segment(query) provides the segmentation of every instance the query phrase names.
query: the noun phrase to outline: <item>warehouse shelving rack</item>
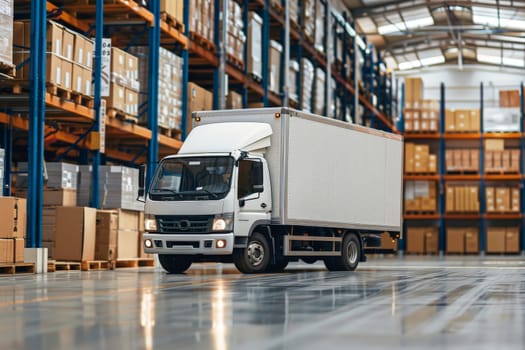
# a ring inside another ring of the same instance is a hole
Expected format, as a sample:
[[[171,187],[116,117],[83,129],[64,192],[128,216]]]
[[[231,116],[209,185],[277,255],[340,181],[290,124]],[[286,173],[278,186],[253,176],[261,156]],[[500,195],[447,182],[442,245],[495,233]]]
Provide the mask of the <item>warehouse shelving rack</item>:
[[[158,60],[154,59],[159,46],[163,46],[175,50],[183,57],[182,140],[184,140],[187,120],[187,82],[197,76],[196,82],[219,92],[218,78],[229,75],[229,87],[242,91],[245,108],[250,98],[260,97],[265,106],[286,105],[285,73],[289,57],[282,55],[281,94],[268,91],[268,72],[264,69],[261,83],[248,75],[246,68],[240,69],[228,63],[221,65],[224,54],[212,52],[189,38],[189,0],[184,0],[184,32],[160,19],[160,0],[150,0],[148,8],[142,7],[138,0],[113,0],[110,4],[103,0],[77,1],[38,1],[22,0],[16,2],[15,17],[31,19],[32,45],[30,58],[31,72],[30,94],[14,95],[1,99],[0,123],[4,132],[0,133],[6,150],[5,185],[3,191],[6,196],[11,193],[11,170],[14,132],[28,133],[29,145],[28,231],[27,247],[41,247],[42,227],[41,229],[43,184],[41,171],[44,160],[44,152],[51,143],[59,142],[62,146],[54,150],[56,159],[74,158],[83,164],[93,165],[92,207],[99,207],[97,186],[99,166],[109,160],[133,166],[139,163],[147,163],[149,180],[159,156],[177,152],[183,142],[158,133],[155,119],[151,118],[146,128],[104,115],[100,94],[100,58],[96,56],[94,80],[96,84],[93,109],[62,99],[47,92],[44,79],[46,66],[46,20],[52,19],[88,36],[95,36],[96,49],[99,53],[103,36],[112,36],[115,46],[126,47],[137,45],[150,45],[149,71],[158,72]],[[300,57],[305,54],[327,73],[326,86],[328,109],[331,96],[330,75],[337,81],[337,93],[342,94],[341,115],[346,112],[347,105],[351,105],[355,117],[357,109],[355,100],[373,115],[377,123],[373,125],[383,129],[397,131],[390,119],[370,102],[368,98],[357,89],[355,69],[350,80],[346,78],[346,71],[355,60],[356,32],[346,12],[341,16],[332,11],[329,1],[323,1],[327,15],[325,46],[337,35],[343,35],[343,49],[349,53],[351,63],[347,61],[347,55],[343,55],[343,69],[339,72],[332,63],[335,52],[320,53],[304,37],[301,31],[289,27],[285,14],[288,6],[284,1],[284,13],[272,7],[269,0],[238,0],[242,6],[246,31],[248,10],[256,10],[263,18],[263,68],[268,67],[268,49],[272,28],[278,28],[278,38],[284,45],[286,54],[290,49],[291,41],[295,41]],[[156,116],[158,83],[151,78],[148,90],[148,115]],[[105,129],[106,149],[102,153],[96,140]],[[224,101],[214,100],[214,107],[224,106]],[[215,32],[218,33],[219,21],[215,21]],[[206,69],[206,77],[199,76]],[[126,14],[122,19],[116,14]],[[215,76],[210,82],[210,72]]]
[[[439,231],[439,247],[440,255],[445,254],[446,232],[447,224],[465,221],[472,223],[476,220],[479,224],[479,248],[481,256],[486,254],[487,241],[486,237],[488,224],[495,221],[502,222],[511,221],[520,223],[520,251],[525,255],[525,167],[524,160],[525,150],[523,84],[520,85],[520,132],[507,132],[503,133],[491,132],[484,132],[483,118],[484,106],[484,87],[482,82],[480,86],[480,132],[474,133],[445,133],[445,85],[441,82],[440,89],[440,120],[438,133],[405,133],[405,141],[427,142],[438,142],[438,173],[434,175],[404,175],[404,180],[436,181],[438,185],[438,206],[435,214],[404,214],[404,230],[406,238],[407,222],[426,223],[432,222],[438,226]],[[486,139],[494,139],[515,140],[519,141],[520,157],[520,174],[486,174],[484,163],[485,154],[484,147]],[[446,143],[451,140],[471,142],[477,142],[480,153],[479,173],[475,174],[447,174],[445,169],[445,157]],[[485,190],[487,181],[492,182],[512,182],[520,185],[520,213],[488,213],[486,209],[486,201]],[[446,213],[445,208],[445,187],[448,182],[463,182],[479,184],[479,192],[480,212],[459,214],[455,213]],[[400,250],[404,251],[405,243],[404,239],[400,241]],[[404,131],[404,119],[401,118],[399,128]]]

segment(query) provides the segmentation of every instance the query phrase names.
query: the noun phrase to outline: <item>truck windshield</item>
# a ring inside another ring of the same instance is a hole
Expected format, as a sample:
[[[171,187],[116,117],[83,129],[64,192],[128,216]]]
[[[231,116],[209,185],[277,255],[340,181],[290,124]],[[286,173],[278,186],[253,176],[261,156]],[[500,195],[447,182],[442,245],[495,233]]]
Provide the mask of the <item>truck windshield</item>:
[[[233,166],[233,158],[225,156],[220,157],[195,157],[166,159],[161,162],[153,179],[149,193],[150,199],[155,200],[185,201],[190,200],[215,200],[224,198],[229,191],[231,182],[231,177]]]

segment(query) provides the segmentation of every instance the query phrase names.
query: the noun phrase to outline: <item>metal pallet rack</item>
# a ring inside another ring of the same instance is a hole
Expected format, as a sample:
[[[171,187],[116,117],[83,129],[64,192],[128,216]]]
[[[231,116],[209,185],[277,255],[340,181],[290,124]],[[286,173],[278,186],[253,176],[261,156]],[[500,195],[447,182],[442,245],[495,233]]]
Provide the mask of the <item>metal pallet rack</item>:
[[[520,132],[498,133],[484,131],[483,119],[484,107],[484,84],[480,83],[480,133],[445,133],[445,83],[440,84],[440,111],[439,132],[435,134],[421,134],[415,133],[405,134],[405,140],[409,141],[438,142],[438,173],[434,175],[404,175],[405,180],[437,181],[438,186],[438,206],[436,214],[404,214],[404,236],[406,238],[407,222],[426,223],[432,222],[438,225],[439,231],[439,251],[442,256],[446,250],[446,228],[448,223],[464,221],[479,223],[479,250],[481,255],[485,255],[487,246],[487,230],[489,221],[507,221],[520,222],[520,252],[525,255],[525,166],[523,156],[525,152],[524,118],[525,114],[523,98],[523,83],[520,87]],[[485,143],[487,139],[519,140],[520,160],[520,174],[486,174],[484,165],[485,159]],[[446,173],[445,154],[447,140],[463,141],[477,144],[480,154],[479,174],[450,175]],[[450,214],[445,211],[445,188],[448,181],[461,182],[479,183],[479,193],[480,213]],[[485,191],[487,181],[494,182],[512,182],[519,183],[520,189],[520,213],[487,213]],[[406,243],[404,239],[400,241],[400,250],[404,251]],[[400,118],[400,130],[404,130],[404,118]]]

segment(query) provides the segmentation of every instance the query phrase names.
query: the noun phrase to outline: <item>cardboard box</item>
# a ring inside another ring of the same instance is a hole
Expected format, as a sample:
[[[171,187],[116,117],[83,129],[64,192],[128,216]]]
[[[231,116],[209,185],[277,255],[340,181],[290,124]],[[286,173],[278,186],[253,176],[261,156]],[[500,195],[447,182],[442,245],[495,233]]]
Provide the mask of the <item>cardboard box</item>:
[[[72,32],[64,28],[63,32],[62,51],[62,57],[69,61],[73,61],[75,56],[74,45],[75,41],[75,37],[76,35]]]
[[[505,246],[506,232],[505,228],[489,227],[487,230],[487,240],[486,253],[505,253]]]
[[[474,131],[479,132],[480,130],[480,112],[478,109],[474,109],[469,111],[469,131]]]
[[[79,65],[86,65],[85,58],[85,51],[84,53],[85,47],[85,42],[86,40],[82,36],[78,34],[74,36],[74,62],[78,64]]]
[[[122,86],[115,83],[111,83],[110,86],[110,95],[108,99],[107,100],[107,107],[109,108],[113,108],[120,111],[124,112],[126,107],[125,106],[125,100],[126,96],[125,91],[126,89]]]
[[[500,107],[508,108],[509,107],[515,108],[516,107],[520,107],[520,94],[519,90],[501,90],[500,89],[499,94]]]
[[[506,228],[505,237],[505,252],[508,253],[519,253],[520,251],[520,231],[518,227],[508,227]]]
[[[1,238],[0,241],[0,263],[13,263],[14,261],[14,240],[11,238],[7,239]]]
[[[92,96],[92,70],[88,69],[83,69],[83,76],[84,88],[82,92],[84,95],[88,96]]]
[[[57,85],[62,86],[63,82],[62,64],[62,60],[57,56],[53,54],[48,54],[46,58],[46,63],[47,67],[46,72],[46,82]]]
[[[455,151],[453,150],[447,149],[445,152],[445,164],[446,170],[447,172],[451,171],[455,171],[456,169],[455,165],[454,158]]]
[[[425,251],[425,228],[407,227],[406,248],[406,252],[409,253],[423,254]]]
[[[137,92],[127,88],[125,90],[125,107],[124,112],[132,116],[138,116],[138,94]]]
[[[520,188],[515,188],[517,187],[509,189],[511,193],[510,204],[510,211],[513,212],[520,212]]]
[[[0,197],[0,238],[25,238],[26,234],[26,199],[14,197]]]
[[[405,171],[406,173],[410,173],[414,172],[414,154],[415,144],[413,143],[405,143]]]
[[[72,90],[78,93],[83,94],[84,88],[85,88],[84,75],[84,68],[82,68],[79,64],[75,63],[74,65],[73,63],[72,80]]]
[[[119,230],[117,234],[117,259],[124,259],[137,258],[139,253],[139,231]]]
[[[387,250],[392,250],[397,251],[398,245],[398,241],[394,239],[393,240],[388,232],[383,232],[381,235],[381,245],[378,249]]]
[[[502,139],[486,139],[485,142],[485,150],[488,151],[503,151],[504,149],[504,140]]]
[[[485,172],[490,171],[494,169],[494,152],[492,151],[486,151],[485,154],[485,160],[484,158],[485,166]]]
[[[23,238],[14,238],[14,261],[15,263],[19,263],[24,262],[25,244],[25,239]]]
[[[116,260],[117,240],[119,219],[118,218],[118,212],[114,211],[98,210],[96,216],[96,230],[95,253],[95,260]]]
[[[425,253],[428,254],[438,254],[439,250],[439,238],[438,231],[436,227],[432,228],[430,228],[426,230],[425,235]]]
[[[469,228],[465,230],[465,253],[479,253],[479,234],[477,229],[473,228]]]
[[[456,211],[455,204],[455,198],[454,193],[455,195],[454,187],[447,185],[446,188],[446,212],[452,212]]]
[[[194,83],[190,82],[188,85],[188,99],[187,103],[188,113],[188,123],[187,121],[188,133],[192,127],[192,112],[207,110],[213,109],[213,94],[209,91],[205,89]]]
[[[457,131],[455,118],[455,114],[453,110],[446,109],[445,112],[445,132],[455,132]]]
[[[226,108],[231,109],[242,109],[243,107],[242,95],[234,91],[230,90],[226,98]]]
[[[493,151],[493,164],[492,170],[495,171],[501,171],[502,169],[502,155],[503,151]]]
[[[93,66],[93,60],[94,54],[93,56],[94,48],[94,44],[92,40],[86,39],[84,42],[84,63],[88,68],[92,68]]]
[[[406,132],[409,132],[414,131],[413,121],[411,120],[405,120],[404,128]]]
[[[113,47],[111,49],[111,72],[112,76],[114,74],[120,77],[125,77],[126,73],[126,61],[127,53],[119,48]]]
[[[89,261],[95,259],[96,220],[96,209],[84,207],[59,207],[55,210],[57,215],[56,240],[54,258],[58,260],[73,261]]]
[[[520,170],[520,150],[518,149],[513,149],[509,151],[510,153],[510,166],[509,170],[512,172],[519,172]]]
[[[62,76],[60,85],[65,89],[70,90],[72,89],[72,85],[73,83],[72,79],[73,67],[73,63],[70,61],[62,60],[61,63],[61,68]]]
[[[421,210],[424,211],[436,211],[437,207],[437,203],[435,198],[421,198]]]
[[[73,207],[77,205],[77,190],[73,189],[45,189],[43,192],[43,204],[47,206],[56,206]]]
[[[433,173],[437,173],[437,159],[436,155],[431,155],[433,154],[429,155],[429,160],[428,165],[429,163],[428,170],[429,172]]]
[[[48,21],[47,30],[47,54],[54,54],[59,56],[63,56],[63,27],[56,23],[52,21]],[[25,46],[28,47],[30,46],[30,23],[26,21],[25,28],[26,34]]]
[[[465,243],[464,236],[465,236],[463,228],[448,228],[446,235],[446,252],[450,254],[458,253],[461,254],[465,252]]]
[[[470,151],[470,164],[471,166],[469,170],[479,172],[479,150],[475,149],[471,150]]]

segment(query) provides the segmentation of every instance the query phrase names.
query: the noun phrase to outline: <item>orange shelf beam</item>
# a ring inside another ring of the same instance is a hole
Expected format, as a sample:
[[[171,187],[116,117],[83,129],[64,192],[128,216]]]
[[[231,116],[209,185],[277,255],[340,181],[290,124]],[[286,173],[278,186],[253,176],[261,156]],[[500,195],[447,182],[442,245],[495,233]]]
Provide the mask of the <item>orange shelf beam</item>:
[[[48,1],[47,0],[46,5],[47,12],[59,12],[60,14],[53,19],[61,20],[67,23],[73,27],[81,30],[85,33],[89,32],[90,28],[89,24],[81,20],[80,20],[59,8],[53,4]]]
[[[481,214],[479,213],[474,213],[470,214],[466,213],[464,214],[451,214],[447,213],[444,217],[445,219],[458,220],[477,220],[481,218]]]
[[[404,219],[409,220],[435,220],[440,219],[440,215],[438,214],[405,214],[404,217]]]
[[[49,94],[51,93],[46,93],[46,103],[48,106],[63,110],[72,114],[83,118],[87,121],[94,121],[94,113],[93,109],[91,109],[85,106],[76,104],[72,101],[61,99],[60,97]]]
[[[465,140],[476,140],[481,138],[481,133],[444,133],[443,135],[444,139],[448,139]]]
[[[425,181],[423,180],[434,181],[438,181],[440,180],[440,176],[438,175],[431,175],[433,174],[425,175],[408,174],[404,175],[404,180],[411,180],[416,181],[420,180]]]
[[[518,181],[522,179],[522,175],[520,174],[488,174],[483,176],[485,180],[494,181]]]
[[[522,215],[519,213],[488,213],[484,215],[485,220],[486,219],[493,220],[518,220],[522,218]]]
[[[487,139],[520,139],[522,135],[522,134],[518,132],[508,133],[496,133],[490,132],[484,134],[483,137]]]
[[[449,175],[444,175],[444,180],[447,181],[477,181],[481,180],[481,175],[477,174],[469,174],[461,175],[447,174]]]
[[[405,133],[404,136],[405,140],[418,139],[438,139],[440,138],[440,134],[436,133]]]

